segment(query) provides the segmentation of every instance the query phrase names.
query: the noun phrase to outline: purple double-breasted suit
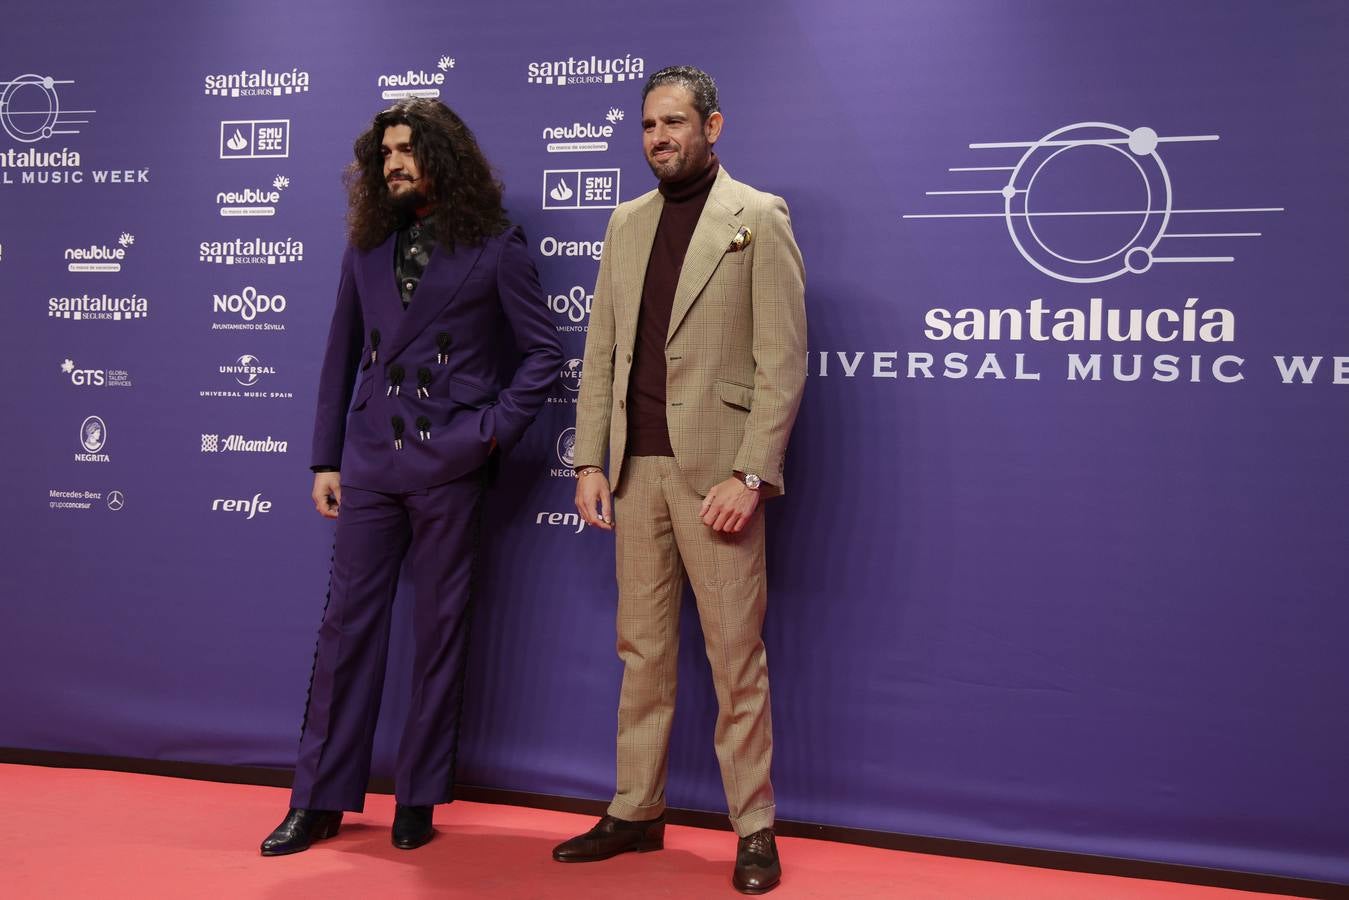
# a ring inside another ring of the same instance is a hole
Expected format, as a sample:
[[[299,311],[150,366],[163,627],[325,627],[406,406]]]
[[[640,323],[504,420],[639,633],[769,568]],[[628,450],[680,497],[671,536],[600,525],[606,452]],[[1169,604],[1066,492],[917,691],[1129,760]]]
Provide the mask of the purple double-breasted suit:
[[[556,382],[564,360],[521,229],[514,227],[476,247],[435,248],[406,310],[395,279],[395,235],[373,250],[346,249],[320,381],[311,464],[339,469],[342,491],[328,600],[322,621],[298,758],[291,806],[304,808],[359,811],[363,806],[386,660],[391,609],[401,565],[408,558],[415,587],[413,696],[398,753],[395,781],[397,801],[407,805],[429,805],[450,800],[468,625],[467,615],[485,467],[493,451],[506,452],[518,442]]]

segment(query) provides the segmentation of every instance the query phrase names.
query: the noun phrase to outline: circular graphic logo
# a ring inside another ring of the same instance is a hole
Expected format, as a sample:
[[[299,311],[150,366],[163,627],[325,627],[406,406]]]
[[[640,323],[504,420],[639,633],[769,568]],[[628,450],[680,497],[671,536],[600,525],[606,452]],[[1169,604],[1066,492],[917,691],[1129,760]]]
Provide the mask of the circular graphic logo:
[[[60,105],[53,78],[27,74],[18,77],[7,83],[0,95],[0,124],[6,133],[16,140],[25,143],[31,143],[50,138],[60,115]]]
[[[124,507],[125,501],[124,494],[118,490],[113,490],[107,496],[107,507],[113,511],[119,511]]]
[[[1165,232],[1173,204],[1169,174],[1156,150],[1160,139],[1154,129],[1143,127],[1130,130],[1108,123],[1088,122],[1067,126],[1045,135],[1024,153],[1001,192],[1005,200],[1004,215],[1011,238],[1024,258],[1042,272],[1060,280],[1078,283],[1100,282],[1128,273],[1140,274],[1151,268],[1153,252]]]
[[[259,378],[259,361],[256,356],[245,354],[237,358],[237,363],[241,370],[235,377],[236,382],[241,386],[250,387],[256,384]]]
[[[561,372],[560,379],[566,389],[574,393],[579,392],[583,363],[582,359],[573,358],[568,360]]]
[[[107,429],[103,420],[97,416],[90,416],[85,419],[81,426],[80,433],[80,444],[87,453],[98,453],[107,443]]]
[[[574,467],[574,451],[576,436],[576,431],[574,427],[568,427],[559,435],[556,445],[557,457],[562,466],[569,469]]]

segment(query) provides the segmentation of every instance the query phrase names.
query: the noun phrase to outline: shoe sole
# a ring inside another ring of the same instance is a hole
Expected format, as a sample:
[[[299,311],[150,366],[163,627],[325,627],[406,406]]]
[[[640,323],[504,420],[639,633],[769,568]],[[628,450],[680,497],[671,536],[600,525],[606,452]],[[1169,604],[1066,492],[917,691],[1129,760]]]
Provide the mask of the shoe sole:
[[[781,880],[775,882],[771,885],[759,888],[741,888],[732,881],[732,885],[738,892],[748,895],[761,895],[770,892],[780,886]]]
[[[318,841],[336,836],[340,829],[340,822],[330,827],[325,828],[314,835],[309,844],[294,849],[274,850],[261,849],[261,855],[265,857],[272,857],[290,855],[305,851]]]
[[[412,850],[417,849],[425,845],[431,841],[434,835],[434,831],[420,839],[412,841],[404,841],[392,840],[391,842],[394,847],[401,850]]]
[[[557,862],[568,863],[582,863],[602,861],[613,858],[624,853],[631,852],[643,853],[664,850],[663,839],[643,841],[629,847],[621,849],[609,854],[592,856],[560,856],[555,853],[552,858]]]

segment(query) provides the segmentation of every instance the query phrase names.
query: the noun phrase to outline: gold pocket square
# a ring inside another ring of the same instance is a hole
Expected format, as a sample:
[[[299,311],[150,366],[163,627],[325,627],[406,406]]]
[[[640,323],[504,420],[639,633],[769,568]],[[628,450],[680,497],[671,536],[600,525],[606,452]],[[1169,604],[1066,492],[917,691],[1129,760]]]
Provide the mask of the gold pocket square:
[[[739,252],[747,248],[751,243],[753,238],[751,229],[742,225],[730,243],[727,252]]]

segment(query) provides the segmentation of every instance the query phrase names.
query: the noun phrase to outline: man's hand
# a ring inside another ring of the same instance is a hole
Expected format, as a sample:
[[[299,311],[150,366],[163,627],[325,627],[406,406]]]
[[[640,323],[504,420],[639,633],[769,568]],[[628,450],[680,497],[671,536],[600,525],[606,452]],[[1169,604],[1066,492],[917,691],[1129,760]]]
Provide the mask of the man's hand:
[[[705,498],[701,510],[702,522],[716,531],[739,533],[751,520],[759,501],[759,491],[748,489],[737,477],[733,476],[713,486]]]
[[[586,524],[605,530],[613,530],[612,501],[610,487],[606,477],[602,471],[590,471],[583,474],[578,478],[575,499],[576,508]]]
[[[341,500],[340,472],[321,472],[315,474],[312,496],[317,510],[322,516],[337,519]]]

